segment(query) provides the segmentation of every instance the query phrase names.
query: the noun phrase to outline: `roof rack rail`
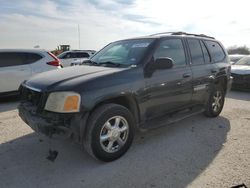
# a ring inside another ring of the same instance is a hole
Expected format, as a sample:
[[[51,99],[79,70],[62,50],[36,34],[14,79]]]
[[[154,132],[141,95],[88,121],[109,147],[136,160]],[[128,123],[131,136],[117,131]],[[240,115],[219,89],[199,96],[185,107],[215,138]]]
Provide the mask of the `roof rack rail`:
[[[204,34],[195,34],[183,32],[173,32],[172,35],[187,35],[200,37],[204,37],[208,38],[215,39],[214,37],[208,36]]]
[[[174,32],[160,32],[162,33],[157,33],[149,35],[150,36],[160,35],[165,34],[172,34]]]
[[[166,32],[158,33],[150,35],[150,36],[161,35],[165,34],[176,35],[188,35],[193,36],[202,37],[214,39],[216,38],[202,34],[196,34],[188,33],[180,31],[178,32]]]

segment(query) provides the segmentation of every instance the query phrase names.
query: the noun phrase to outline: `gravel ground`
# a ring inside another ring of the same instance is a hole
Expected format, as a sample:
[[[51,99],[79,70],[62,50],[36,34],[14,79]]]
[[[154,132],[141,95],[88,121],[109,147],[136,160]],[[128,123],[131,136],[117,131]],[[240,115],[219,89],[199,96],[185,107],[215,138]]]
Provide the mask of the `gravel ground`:
[[[168,126],[138,134],[130,150],[120,159],[110,163],[103,163],[95,160],[88,156],[86,152],[82,150],[80,146],[68,140],[52,140],[33,132],[18,116],[16,108],[18,101],[14,99],[2,99],[0,102],[0,187],[3,188],[7,187],[40,188],[44,187],[48,188],[57,187],[63,188],[70,187],[99,187],[103,188],[118,187],[136,187],[140,188],[169,187],[203,187],[230,187],[243,183],[250,188],[250,93],[237,92],[233,91],[228,94],[223,112],[219,117],[211,119],[207,118],[202,115],[198,115]],[[58,150],[58,156],[54,162],[52,162],[46,159],[49,149]]]

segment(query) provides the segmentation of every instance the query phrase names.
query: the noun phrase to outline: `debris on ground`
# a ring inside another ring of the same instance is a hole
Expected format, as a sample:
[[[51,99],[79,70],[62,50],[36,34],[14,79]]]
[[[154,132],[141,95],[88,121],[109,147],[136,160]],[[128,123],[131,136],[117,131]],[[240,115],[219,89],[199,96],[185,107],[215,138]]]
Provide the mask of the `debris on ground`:
[[[49,154],[47,158],[49,160],[53,162],[54,162],[58,155],[58,151],[54,150],[49,150]]]

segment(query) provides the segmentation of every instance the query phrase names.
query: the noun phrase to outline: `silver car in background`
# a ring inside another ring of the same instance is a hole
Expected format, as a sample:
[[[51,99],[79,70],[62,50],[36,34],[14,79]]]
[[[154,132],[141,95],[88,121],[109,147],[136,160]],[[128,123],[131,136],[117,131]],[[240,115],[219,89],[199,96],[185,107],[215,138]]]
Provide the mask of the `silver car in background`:
[[[63,67],[73,66],[76,65],[80,65],[83,61],[88,59],[92,56],[94,55],[95,51],[93,50],[70,50],[72,51],[67,51],[62,53],[57,56],[60,60],[62,64]]]

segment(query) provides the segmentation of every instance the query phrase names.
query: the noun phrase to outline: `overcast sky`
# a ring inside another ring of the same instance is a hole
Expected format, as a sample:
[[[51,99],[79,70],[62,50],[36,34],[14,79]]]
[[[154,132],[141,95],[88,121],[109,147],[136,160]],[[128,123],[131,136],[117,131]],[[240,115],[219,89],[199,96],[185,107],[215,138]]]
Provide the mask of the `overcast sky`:
[[[174,0],[97,0],[0,0],[0,48],[32,48],[37,45],[45,49],[50,50],[54,49],[60,44],[70,44],[72,49],[78,49],[78,23],[80,27],[80,36],[81,49],[92,49],[97,50],[112,41],[131,37],[147,35],[160,32],[171,31],[182,31],[194,33],[202,33],[216,37],[219,40],[227,47],[234,45],[246,45],[250,47],[250,11],[248,0],[229,1],[223,0],[184,0],[182,1]]]

